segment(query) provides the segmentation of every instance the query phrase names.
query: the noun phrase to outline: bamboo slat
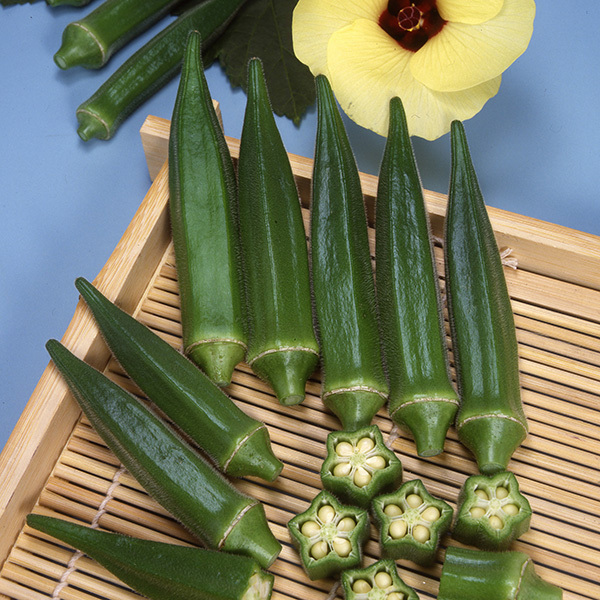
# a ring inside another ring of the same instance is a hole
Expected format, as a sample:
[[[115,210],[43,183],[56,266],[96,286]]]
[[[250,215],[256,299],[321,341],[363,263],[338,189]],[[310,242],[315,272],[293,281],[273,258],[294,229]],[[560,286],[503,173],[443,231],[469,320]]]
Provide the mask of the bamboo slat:
[[[541,576],[564,589],[564,600],[598,600],[600,590],[600,239],[490,208],[500,246],[512,247],[518,269],[505,269],[518,334],[523,400],[531,432],[509,464],[534,510],[531,528],[513,547],[531,555]],[[44,374],[0,460],[0,600],[90,599],[131,600],[138,597],[92,560],[23,525],[25,517],[32,510],[140,537],[182,544],[196,544],[195,540],[127,474],[77,408],[51,365]],[[287,520],[305,509],[321,487],[319,473],[328,433],[338,427],[337,419],[325,409],[320,399],[320,372],[316,372],[307,385],[307,398],[300,406],[282,407],[267,384],[257,378],[246,364],[240,364],[227,391],[242,410],[265,423],[284,468],[276,482],[269,484],[250,478],[235,481],[236,486],[262,502],[273,531],[284,547],[271,569],[275,576],[274,600],[319,600],[343,598],[334,580],[310,581],[304,574],[286,528]],[[168,225],[166,153],[169,122],[149,116],[141,134],[153,183],[135,218],[95,283],[112,299],[178,349],[181,344],[177,275]],[[420,477],[430,492],[456,507],[458,492],[466,478],[477,471],[473,460],[451,428],[443,455],[426,459],[417,457],[411,437],[393,426],[384,409],[374,419],[403,463],[405,480]],[[133,394],[142,395],[107,351],[85,307],[79,304],[62,342]],[[437,563],[427,570],[404,560],[397,562],[402,578],[425,599],[436,598],[445,548],[456,543],[449,534],[443,539]],[[308,220],[312,162],[292,155],[292,164]],[[425,192],[435,235],[440,234],[446,197]],[[365,564],[371,564],[380,554],[374,525],[365,548]],[[368,211],[372,214],[376,178],[366,175],[362,179]],[[443,256],[438,243],[435,250],[440,275],[443,271]],[[237,156],[239,141],[228,139],[233,157]]]

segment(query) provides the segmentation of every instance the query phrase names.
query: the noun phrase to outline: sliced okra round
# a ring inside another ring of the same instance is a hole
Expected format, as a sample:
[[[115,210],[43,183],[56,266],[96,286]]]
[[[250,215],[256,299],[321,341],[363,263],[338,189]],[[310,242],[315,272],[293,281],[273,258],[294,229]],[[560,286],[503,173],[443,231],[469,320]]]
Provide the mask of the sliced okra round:
[[[302,565],[311,580],[316,580],[333,576],[346,569],[357,567],[362,561],[362,546],[366,539],[369,529],[369,520],[367,511],[354,506],[343,505],[329,492],[323,490],[315,498],[307,510],[288,521],[288,527],[292,540],[300,555]]]
[[[512,473],[504,472],[491,477],[480,475],[471,476],[465,482],[459,494],[457,516],[452,535],[457,540],[485,550],[506,550],[512,542],[529,529],[532,512],[529,502],[520,492],[517,479]]]
[[[346,600],[418,600],[418,596],[414,589],[405,584],[399,576],[394,561],[385,559],[378,561],[366,568],[346,570],[342,573],[341,582]]]
[[[372,425],[355,431],[334,431],[329,434],[327,440],[327,455],[321,467],[321,479],[324,487],[343,501],[367,509],[374,497],[396,487],[400,483],[402,476],[402,464],[394,452],[385,445],[379,426]]]
[[[450,528],[453,512],[452,507],[444,501],[431,495],[420,480],[413,480],[403,484],[396,492],[376,497],[373,501],[372,506],[375,519],[379,527],[381,550],[383,558],[396,559],[407,559],[424,566],[431,565],[434,561],[440,539]]]

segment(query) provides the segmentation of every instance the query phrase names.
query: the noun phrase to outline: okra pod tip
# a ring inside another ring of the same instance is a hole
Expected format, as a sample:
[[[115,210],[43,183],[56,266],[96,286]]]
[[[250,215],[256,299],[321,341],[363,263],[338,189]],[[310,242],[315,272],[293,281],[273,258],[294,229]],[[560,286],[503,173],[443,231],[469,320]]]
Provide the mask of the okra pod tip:
[[[228,462],[226,469],[227,474],[233,477],[244,476],[253,476],[258,477],[267,481],[274,481],[278,476],[282,470],[283,466],[282,462],[274,455],[268,431],[265,426],[261,426],[254,431],[250,436],[243,440],[236,451]]]
[[[373,417],[385,403],[386,397],[378,391],[349,389],[347,390],[334,390],[334,393],[327,393],[323,394],[323,402],[338,418],[342,425],[342,429],[348,431],[354,431],[367,426],[371,424]]]
[[[97,39],[87,30],[76,22],[67,25],[63,32],[61,48],[54,54],[54,61],[59,68],[66,70],[74,66],[79,65],[90,68],[100,67],[103,62],[104,50]]]
[[[290,406],[301,403],[304,399],[306,382],[314,370],[318,361],[318,353],[310,351],[280,351],[264,354],[252,362],[252,368],[255,373],[271,385],[281,405]]]
[[[402,405],[391,414],[392,420],[404,428],[408,428],[412,434],[415,441],[418,455],[422,457],[430,457],[438,455],[443,452],[447,432],[455,418],[457,410],[457,402],[450,399],[422,398]]]
[[[220,387],[226,387],[231,383],[232,375],[236,365],[244,360],[246,352],[246,346],[237,341],[230,341],[216,340],[209,342],[204,342],[196,344],[186,350],[187,356],[195,363],[200,366],[209,378]]]

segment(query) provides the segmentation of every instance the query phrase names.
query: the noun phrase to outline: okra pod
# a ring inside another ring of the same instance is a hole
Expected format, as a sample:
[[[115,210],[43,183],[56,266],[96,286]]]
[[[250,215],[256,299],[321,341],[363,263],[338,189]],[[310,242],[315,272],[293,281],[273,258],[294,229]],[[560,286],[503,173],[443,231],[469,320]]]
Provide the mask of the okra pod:
[[[341,575],[341,581],[345,600],[419,600],[417,593],[401,579],[394,561],[384,559],[376,562],[367,567],[345,570]]]
[[[375,520],[379,527],[379,535],[382,556],[391,559],[407,559],[424,566],[431,565],[435,560],[438,547],[442,536],[450,529],[453,513],[452,507],[444,501],[431,495],[427,490],[421,480],[417,479],[405,483],[396,491],[376,497],[371,505]]]
[[[375,292],[368,237],[367,220],[358,170],[329,82],[324,74],[316,77],[318,116],[312,190],[311,223],[311,255],[314,296],[323,373],[322,394],[323,403],[341,420],[343,430],[351,430],[369,425],[373,417],[386,401],[388,388],[383,366],[376,310]]]
[[[77,278],[76,286],[92,313],[105,341],[119,363],[146,396],[201,448],[215,463],[220,470],[231,476],[253,475],[270,481],[274,480],[282,469],[282,464],[273,454],[267,429],[264,424],[248,416],[219,388],[183,355],[144,325],[112,303],[84,278]]]
[[[429,220],[424,201],[420,178],[414,156],[401,100],[396,97],[390,101],[390,127],[379,176],[376,206],[376,287],[381,329],[381,336],[390,389],[389,398],[389,410],[392,421],[413,433],[419,456],[433,456],[442,452],[447,431],[454,419],[458,408],[458,397],[451,381],[447,351],[443,315],[431,238]]]
[[[205,49],[221,33],[245,0],[206,0],[182,14],[137,51],[120,66],[91,97],[82,103],[76,110],[76,116],[79,123],[78,134],[85,141],[95,137],[101,139],[108,139],[112,137],[121,123],[140,106],[174,77],[180,69],[187,39],[191,31],[198,30],[201,34]]]
[[[514,474],[506,472],[497,474],[491,477],[476,475],[467,478],[460,491],[458,499],[458,512],[452,535],[458,541],[486,550],[507,550],[511,543],[529,529],[532,512],[529,502],[520,492],[518,482]]]
[[[352,432],[332,431],[327,436],[327,454],[320,471],[322,486],[344,502],[368,509],[375,496],[395,488],[401,482],[403,469],[402,464],[394,452],[385,445],[380,429],[376,424]]]
[[[122,534],[105,531],[56,518],[31,513],[27,518],[27,524],[37,530],[52,536],[89,556],[130,587],[151,600],[255,600],[268,600],[271,596],[274,578],[249,557],[206,549],[135,538]]]
[[[281,403],[285,405],[299,404],[304,398],[306,381],[316,367],[318,360],[318,346],[314,332],[306,237],[298,194],[289,159],[275,122],[260,59],[251,59],[248,71],[248,97],[241,138],[238,166],[238,197],[248,319],[248,349],[247,360],[254,372],[271,385]]]
[[[61,46],[54,56],[55,63],[63,70],[76,66],[82,66],[88,68],[99,68],[106,64],[112,55],[133,39],[164,17],[181,0],[146,0],[142,2],[135,0],[105,0],[102,4],[79,20],[69,23],[63,31]]]
[[[461,402],[456,424],[459,439],[474,454],[481,474],[490,475],[505,470],[514,451],[526,437],[527,425],[521,401],[517,344],[514,319],[499,252],[469,151],[462,122],[454,121],[451,127],[452,167],[445,230],[445,259],[447,296],[459,395]]]
[[[93,0],[46,0],[46,4],[53,7],[58,6],[64,6],[83,7],[88,5]]]
[[[533,561],[526,554],[517,551],[493,552],[454,547],[447,548],[441,576],[438,600],[507,600],[561,600],[563,596],[561,589],[543,580],[537,575]]]
[[[55,339],[46,343],[49,353],[84,413],[101,438],[144,489],[185,527],[209,548],[227,551],[252,557],[264,568],[270,566],[280,552],[281,546],[270,530],[262,504],[240,492],[139,399],[125,391],[105,376],[75,356]]]
[[[202,64],[200,33],[192,32],[188,38],[182,71],[171,123],[169,145],[169,201],[171,225],[179,285],[184,351],[219,386],[229,385],[234,367],[245,358],[247,346],[236,204],[237,183],[232,160],[211,99]]]
[[[346,569],[358,567],[362,560],[362,547],[368,537],[369,527],[369,518],[366,509],[340,504],[334,496],[324,489],[313,500],[307,510],[291,519],[287,524],[293,544],[298,550],[303,568],[311,580],[315,580],[334,576]]]

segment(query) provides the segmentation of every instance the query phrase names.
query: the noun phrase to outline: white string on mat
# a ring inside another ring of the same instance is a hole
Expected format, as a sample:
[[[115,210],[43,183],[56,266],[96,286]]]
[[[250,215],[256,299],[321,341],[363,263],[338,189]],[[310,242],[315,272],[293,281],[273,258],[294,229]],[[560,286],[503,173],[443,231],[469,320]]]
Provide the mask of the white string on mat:
[[[116,472],[103,500],[98,509],[91,523],[91,528],[97,528],[101,517],[107,512],[106,508],[109,502],[113,497],[115,490],[120,484],[119,479],[126,470],[122,465]],[[51,596],[52,599],[59,599],[61,591],[68,585],[68,578],[76,569],[76,562],[85,554],[80,551],[76,550],[69,561],[66,568],[54,589]]]
[[[327,600],[333,600],[337,596],[337,592],[341,585],[341,581],[337,580],[339,581],[336,581],[326,599]]]

